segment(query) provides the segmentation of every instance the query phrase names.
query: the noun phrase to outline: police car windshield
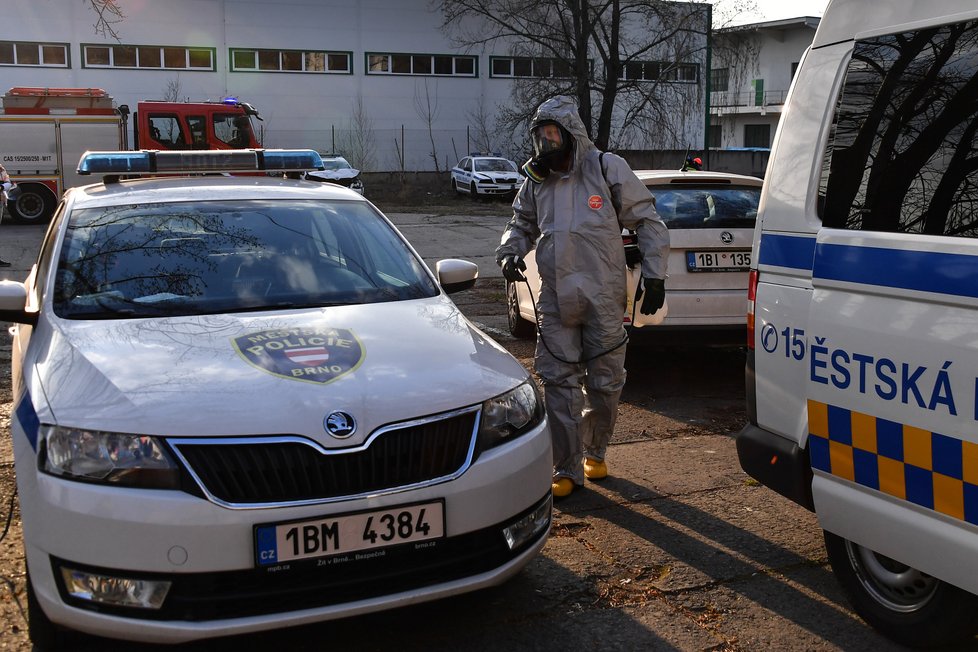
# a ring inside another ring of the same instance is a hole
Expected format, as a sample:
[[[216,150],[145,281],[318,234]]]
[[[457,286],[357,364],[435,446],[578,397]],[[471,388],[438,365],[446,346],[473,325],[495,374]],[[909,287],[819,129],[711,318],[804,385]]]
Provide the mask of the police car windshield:
[[[295,307],[373,303],[431,297],[439,290],[404,243],[371,206],[357,202],[328,202],[309,200],[250,200],[142,204],[78,210],[71,214],[55,276],[54,307],[57,316],[70,319],[104,319],[205,314]]]
[[[656,210],[668,227],[674,229],[753,227],[756,220],[761,188],[757,187],[707,186],[690,186],[684,185],[680,187],[670,186],[654,186],[650,189],[656,201]]]
[[[515,164],[506,159],[483,158],[481,159],[474,159],[474,167],[475,171],[484,172],[517,172]]]
[[[352,167],[346,160],[341,157],[327,158],[322,159],[325,171],[334,171],[352,169]]]

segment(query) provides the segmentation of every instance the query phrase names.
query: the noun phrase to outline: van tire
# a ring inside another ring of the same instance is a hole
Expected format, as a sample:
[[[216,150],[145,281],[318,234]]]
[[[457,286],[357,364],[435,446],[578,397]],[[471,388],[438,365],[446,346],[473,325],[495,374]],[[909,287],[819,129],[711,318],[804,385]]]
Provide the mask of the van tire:
[[[15,200],[10,202],[7,207],[14,221],[24,224],[41,224],[49,222],[54,213],[57,204],[56,199],[50,190],[45,185],[34,183],[20,183],[16,185],[20,193]]]
[[[509,330],[512,336],[518,339],[529,339],[534,336],[536,328],[534,323],[524,319],[520,313],[517,293],[516,284],[508,281],[506,285],[507,301],[507,317]]]
[[[978,609],[978,596],[974,595],[831,533],[824,532],[825,543],[831,567],[857,614],[878,631],[897,642],[916,647],[930,647],[943,646],[963,641],[978,633],[978,620],[974,617]]]

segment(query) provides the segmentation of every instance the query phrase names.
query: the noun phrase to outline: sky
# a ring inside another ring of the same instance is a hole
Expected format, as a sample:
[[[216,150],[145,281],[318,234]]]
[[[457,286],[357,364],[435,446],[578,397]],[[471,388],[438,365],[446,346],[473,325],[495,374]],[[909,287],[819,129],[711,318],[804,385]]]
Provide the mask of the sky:
[[[821,17],[829,0],[754,0],[758,10],[756,13],[739,15],[734,22],[739,23],[761,22],[769,20],[777,20],[802,16],[812,16]]]

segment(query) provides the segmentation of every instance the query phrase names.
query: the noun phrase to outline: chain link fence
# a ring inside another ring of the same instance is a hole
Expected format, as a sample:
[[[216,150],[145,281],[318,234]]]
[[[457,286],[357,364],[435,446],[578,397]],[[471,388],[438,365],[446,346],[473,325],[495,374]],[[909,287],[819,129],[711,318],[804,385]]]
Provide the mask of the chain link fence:
[[[317,130],[289,130],[260,125],[262,142],[268,148],[309,148],[322,152],[341,154],[355,167],[365,172],[444,172],[450,170],[463,157],[475,152],[496,154],[519,161],[526,157],[517,146],[498,142],[490,138],[478,138],[474,129],[412,129],[401,127],[358,131],[333,127]]]

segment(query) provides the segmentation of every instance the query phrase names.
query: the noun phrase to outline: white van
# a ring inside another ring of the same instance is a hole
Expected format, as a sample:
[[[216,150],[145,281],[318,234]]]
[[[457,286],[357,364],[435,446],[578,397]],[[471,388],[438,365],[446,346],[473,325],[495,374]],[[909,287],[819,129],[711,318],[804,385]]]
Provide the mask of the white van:
[[[747,368],[748,424],[736,439],[741,465],[753,477],[818,514],[831,565],[858,614],[886,635],[908,645],[935,645],[974,636],[978,627],[978,354],[978,5],[973,0],[889,1],[832,0],[797,73],[771,153],[753,242],[748,323],[751,330]]]

